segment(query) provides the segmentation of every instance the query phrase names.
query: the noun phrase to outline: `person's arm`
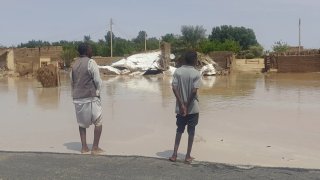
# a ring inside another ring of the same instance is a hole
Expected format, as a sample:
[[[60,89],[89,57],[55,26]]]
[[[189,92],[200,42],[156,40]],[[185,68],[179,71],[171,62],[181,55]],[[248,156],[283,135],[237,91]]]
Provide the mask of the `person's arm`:
[[[91,59],[89,62],[89,71],[92,76],[93,80],[94,83],[97,90],[96,93],[97,96],[100,97],[101,88],[102,84],[102,80],[101,79],[99,70],[98,66],[95,61]]]
[[[193,88],[191,93],[185,106],[188,108],[189,108],[190,104],[194,101],[195,97],[196,97],[198,88]]]
[[[193,102],[197,95],[197,90],[199,89],[201,80],[201,77],[200,72],[195,78],[193,81],[193,88],[191,93],[186,104],[186,107],[189,108],[190,104]]]
[[[187,114],[187,109],[184,102],[183,102],[182,98],[178,89],[178,81],[176,73],[174,73],[172,83],[172,89],[175,96],[178,104],[179,106],[180,113],[182,116],[186,116]]]
[[[71,96],[73,96],[73,77],[72,73],[73,73],[71,69],[70,75],[71,89]]]
[[[172,88],[172,89],[177,100],[179,107],[180,113],[182,116],[186,116],[187,114],[187,108],[181,97],[179,92],[177,88],[175,87]]]

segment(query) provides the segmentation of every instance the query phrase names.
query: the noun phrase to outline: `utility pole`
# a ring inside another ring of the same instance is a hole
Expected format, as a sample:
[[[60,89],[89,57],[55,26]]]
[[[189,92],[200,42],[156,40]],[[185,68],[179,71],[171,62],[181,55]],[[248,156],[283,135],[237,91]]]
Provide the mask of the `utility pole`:
[[[299,17],[299,42],[298,55],[300,55],[301,49],[301,20]]]
[[[110,45],[111,57],[113,57],[113,43],[112,45],[113,41],[112,43],[113,35],[112,28],[113,22],[111,17],[110,22],[110,43],[111,41]]]
[[[145,53],[147,50],[146,44],[147,40],[147,33],[145,31]]]

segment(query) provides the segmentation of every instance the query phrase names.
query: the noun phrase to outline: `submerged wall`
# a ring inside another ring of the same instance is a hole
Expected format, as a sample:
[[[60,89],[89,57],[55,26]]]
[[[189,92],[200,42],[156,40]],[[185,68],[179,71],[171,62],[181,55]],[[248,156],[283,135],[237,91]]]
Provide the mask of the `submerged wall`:
[[[277,58],[278,72],[320,72],[320,55],[307,55],[303,56],[278,56]]]

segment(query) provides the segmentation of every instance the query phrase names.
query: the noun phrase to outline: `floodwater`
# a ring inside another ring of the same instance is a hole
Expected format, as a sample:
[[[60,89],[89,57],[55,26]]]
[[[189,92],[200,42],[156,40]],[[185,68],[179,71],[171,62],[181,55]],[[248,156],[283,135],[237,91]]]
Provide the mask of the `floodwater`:
[[[242,74],[214,77],[204,77],[199,94],[201,112],[192,154],[196,160],[244,165],[251,165],[314,168],[320,168],[320,102],[320,73],[294,74]],[[108,155],[137,155],[166,158],[171,155],[175,136],[175,116],[174,112],[175,100],[170,85],[171,77],[165,76],[151,76],[143,77],[115,76],[103,78],[102,102],[103,108],[103,131],[101,139],[101,146]],[[0,106],[1,110],[0,143],[0,150],[11,151],[32,151],[47,152],[80,153],[80,140],[71,97],[68,75],[62,74],[62,86],[58,88],[42,88],[36,80],[29,78],[0,78]],[[181,141],[179,158],[183,159],[186,151],[187,137],[185,132]],[[87,142],[92,146],[93,126],[87,132]]]

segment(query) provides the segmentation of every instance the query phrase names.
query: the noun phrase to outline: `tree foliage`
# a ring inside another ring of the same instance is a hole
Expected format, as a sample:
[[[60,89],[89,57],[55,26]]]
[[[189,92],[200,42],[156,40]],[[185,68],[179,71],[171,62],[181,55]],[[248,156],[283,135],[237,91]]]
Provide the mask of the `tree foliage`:
[[[280,53],[285,52],[289,49],[289,45],[286,43],[281,41],[277,41],[277,43],[276,41],[272,47],[273,51],[277,53]]]
[[[208,39],[205,33],[207,31],[201,26],[181,26],[181,35],[179,35],[168,33],[161,37],[161,41],[167,42],[171,44],[171,52],[177,54],[181,53],[187,49],[193,49],[204,53],[208,53],[212,51],[231,51],[238,54],[243,54],[244,56],[250,52],[249,56],[259,57],[262,53],[263,49],[258,43],[252,29],[241,27],[224,26],[214,27],[211,34]],[[22,43],[17,47],[26,47],[31,48],[55,45],[53,46],[62,46],[64,50],[63,55],[64,60],[68,61],[74,57],[77,51],[77,47],[80,43],[85,42],[91,45],[93,50],[93,56],[111,56],[111,32],[109,31],[106,35],[97,41],[91,39],[90,35],[84,36],[82,41],[67,41],[63,40],[51,43],[46,41],[37,40],[33,40],[26,43]],[[147,32],[143,30],[138,32],[136,37],[130,40],[121,38],[114,34],[112,34],[113,49],[113,56],[126,56],[134,53],[143,52],[145,40],[146,39],[147,50],[152,50],[159,49],[159,38],[151,37],[146,36]],[[276,49],[279,49],[280,42],[275,44]]]
[[[261,57],[263,54],[263,47],[260,45],[253,45],[255,46],[250,46],[249,48],[249,52],[253,54],[255,58],[256,57]]]
[[[258,45],[254,31],[252,29],[243,27],[236,27],[225,25],[223,25],[219,27],[214,27],[210,36],[209,37],[210,40],[214,41],[223,42],[227,40],[231,40],[234,41],[239,42],[240,46],[242,50],[248,50],[250,46]]]
[[[62,51],[61,57],[64,63],[64,66],[68,68],[71,66],[71,62],[72,62],[74,58],[78,56],[78,53],[75,46],[70,44],[69,45],[65,45],[63,48],[63,53]]]
[[[223,42],[216,41],[212,41],[207,40],[200,42],[200,51],[204,53],[208,53],[212,51],[231,51],[235,53],[239,52],[240,48],[240,46],[238,42],[231,40],[227,40]]]
[[[172,44],[176,41],[177,38],[178,37],[171,33],[169,34],[170,33],[166,34],[165,35],[161,37],[162,41]]]
[[[202,27],[204,26],[187,26],[185,25],[181,27],[182,39],[185,43],[188,49],[189,48],[196,49],[201,41],[206,38],[205,34],[206,30]]]
[[[16,47],[20,48],[24,47],[29,48],[41,47],[45,46],[49,46],[51,45],[48,41],[36,40],[32,40],[30,41],[26,42],[28,43],[22,43]]]

